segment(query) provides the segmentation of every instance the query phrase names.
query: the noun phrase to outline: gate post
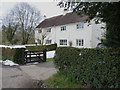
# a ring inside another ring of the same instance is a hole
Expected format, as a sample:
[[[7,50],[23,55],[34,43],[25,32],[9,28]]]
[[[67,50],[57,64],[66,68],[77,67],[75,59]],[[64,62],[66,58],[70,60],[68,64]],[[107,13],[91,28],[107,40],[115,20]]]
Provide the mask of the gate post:
[[[43,61],[46,62],[46,49],[44,49],[43,52]]]
[[[27,51],[24,51],[25,56],[25,60],[24,58],[25,62],[24,60],[25,65],[27,62]]]

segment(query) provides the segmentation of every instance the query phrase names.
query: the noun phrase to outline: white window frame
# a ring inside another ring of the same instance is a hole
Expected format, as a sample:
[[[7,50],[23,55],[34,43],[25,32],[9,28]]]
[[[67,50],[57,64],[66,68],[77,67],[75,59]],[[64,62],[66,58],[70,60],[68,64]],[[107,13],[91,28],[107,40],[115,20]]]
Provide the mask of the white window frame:
[[[50,28],[46,30],[48,31],[46,32],[51,32],[51,28]]]
[[[38,33],[42,33],[42,29],[40,29],[39,28]]]
[[[76,39],[76,46],[84,46],[84,39]]]
[[[76,28],[79,29],[83,29],[84,27],[84,23],[80,23],[76,25]]]
[[[66,26],[62,26],[61,29],[61,31],[65,31],[66,30]]]
[[[42,42],[39,38],[37,41],[40,45]]]
[[[60,39],[59,41],[59,45],[67,45],[67,39]]]
[[[52,42],[52,40],[46,40],[46,44],[51,44]]]

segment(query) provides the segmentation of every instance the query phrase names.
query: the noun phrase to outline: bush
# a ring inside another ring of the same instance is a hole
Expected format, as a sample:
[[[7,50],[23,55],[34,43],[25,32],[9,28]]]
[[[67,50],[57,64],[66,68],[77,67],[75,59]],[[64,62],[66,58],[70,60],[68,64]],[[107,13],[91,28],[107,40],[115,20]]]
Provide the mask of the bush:
[[[16,48],[15,51],[13,58],[13,61],[18,64],[25,64],[25,56],[24,51],[25,53],[25,48]]]
[[[2,60],[4,60],[8,59],[18,64],[24,64],[24,59],[25,61],[24,54],[25,48],[6,48],[2,47],[2,56],[1,54]]]
[[[120,88],[120,82],[119,73],[120,55],[120,48],[113,49],[111,48],[100,49],[100,48],[93,49],[89,49],[85,48],[86,49],[81,49],[69,47],[58,47],[56,51],[55,61],[54,61],[56,66],[59,70],[60,72],[73,76],[73,78],[75,78],[78,83],[82,84],[86,84],[88,86],[86,87],[105,88]]]
[[[57,46],[57,44],[53,44],[49,45],[45,45],[35,46],[26,46],[26,49],[29,50],[37,50],[46,49],[47,51],[56,50]]]
[[[6,48],[2,47],[2,55],[1,53],[2,60],[7,60],[5,59],[13,60],[14,52],[15,49]]]

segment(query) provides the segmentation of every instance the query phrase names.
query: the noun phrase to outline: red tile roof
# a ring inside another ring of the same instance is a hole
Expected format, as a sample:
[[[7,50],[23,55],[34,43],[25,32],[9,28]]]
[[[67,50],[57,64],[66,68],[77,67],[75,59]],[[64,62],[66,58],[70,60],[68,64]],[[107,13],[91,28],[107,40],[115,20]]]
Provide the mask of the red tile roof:
[[[68,13],[65,15],[61,15],[50,18],[46,19],[39,24],[36,28],[43,28],[55,26],[64,25],[72,23],[81,22],[85,22],[88,18],[88,16],[80,16],[75,13]]]

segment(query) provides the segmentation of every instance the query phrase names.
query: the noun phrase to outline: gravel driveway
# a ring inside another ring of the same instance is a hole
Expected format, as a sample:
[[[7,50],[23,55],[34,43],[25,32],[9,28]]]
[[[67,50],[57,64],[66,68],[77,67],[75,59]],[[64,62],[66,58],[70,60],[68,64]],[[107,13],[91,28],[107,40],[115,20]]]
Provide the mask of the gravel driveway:
[[[56,70],[52,61],[48,62],[40,63],[36,65],[30,65],[14,66],[13,67],[7,66],[2,66],[2,88],[33,88],[37,87],[36,84],[36,82],[40,80],[44,80],[48,78],[53,75],[53,74],[57,72],[57,70]]]

